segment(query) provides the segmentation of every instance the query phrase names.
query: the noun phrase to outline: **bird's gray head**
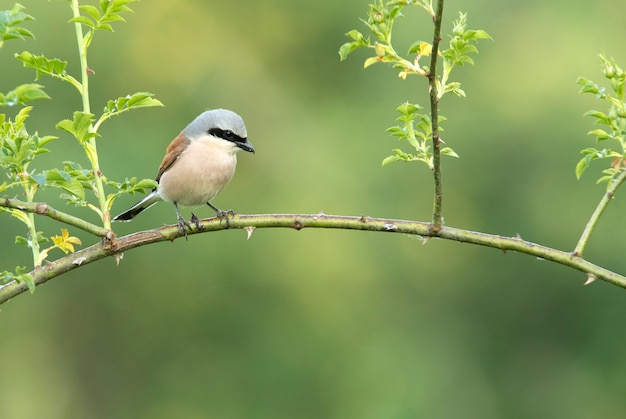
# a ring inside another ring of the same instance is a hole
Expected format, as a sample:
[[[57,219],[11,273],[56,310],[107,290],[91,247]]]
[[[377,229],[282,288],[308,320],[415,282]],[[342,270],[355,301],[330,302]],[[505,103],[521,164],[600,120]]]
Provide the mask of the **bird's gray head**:
[[[183,131],[184,135],[191,139],[207,134],[214,136],[233,143],[243,150],[250,152],[254,152],[254,147],[247,141],[247,131],[243,119],[235,112],[225,109],[216,109],[205,111],[192,121]]]

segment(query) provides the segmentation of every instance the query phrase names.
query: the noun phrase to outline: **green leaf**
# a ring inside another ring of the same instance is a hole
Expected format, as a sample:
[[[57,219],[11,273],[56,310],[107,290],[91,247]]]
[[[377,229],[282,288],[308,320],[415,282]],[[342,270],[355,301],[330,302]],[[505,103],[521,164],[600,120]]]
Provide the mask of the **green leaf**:
[[[16,266],[16,273],[17,275],[15,279],[19,282],[25,282],[31,294],[35,292],[35,285],[33,275],[29,274],[26,267],[22,267],[18,266],[17,268]]]
[[[16,218],[22,222],[27,226],[30,226],[30,220],[28,216],[25,212],[22,211],[17,209],[12,209],[11,211],[11,215]]]
[[[593,159],[597,158],[601,158],[605,156],[603,155],[606,154],[606,150],[604,150],[600,151],[594,148],[587,148],[582,150],[581,149],[581,154],[586,155],[590,155]]]
[[[6,284],[10,282],[15,281],[18,283],[25,283],[28,287],[31,294],[35,291],[35,285],[33,276],[28,272],[26,267],[21,267],[19,266],[15,268],[15,273],[7,271],[0,272],[0,284]]]
[[[396,108],[396,111],[400,113],[405,116],[409,116],[414,114],[423,109],[420,105],[414,104],[407,102],[405,102]]]
[[[144,179],[134,184],[132,190],[135,192],[144,193],[157,187],[157,185],[158,185],[156,181],[152,179]]]
[[[394,126],[387,129],[387,132],[391,133],[391,135],[396,136],[401,138],[405,138],[407,135],[406,131],[402,128],[397,126]]]
[[[47,75],[65,80],[70,81],[75,85],[80,85],[73,77],[67,75],[65,71],[68,62],[57,59],[49,59],[42,55],[34,55],[27,51],[23,51],[22,53],[14,55],[16,59],[20,60],[25,68],[34,68],[36,71],[36,79],[39,79],[43,75]]]
[[[95,125],[96,129],[105,121],[112,117],[135,108],[147,107],[164,106],[163,103],[158,100],[153,98],[153,94],[146,92],[139,92],[132,95],[128,95],[124,97],[120,97],[114,100],[109,100],[106,105],[101,116]]]
[[[42,90],[44,86],[32,83],[30,84],[23,84],[17,87],[5,95],[0,95],[0,105],[6,106],[25,105],[27,102],[42,99],[49,99],[50,97]]]
[[[478,29],[480,30],[470,30],[466,31],[463,37],[465,40],[469,40],[486,39],[493,40],[493,39],[486,31],[482,30]]]
[[[358,42],[349,42],[342,44],[339,49],[340,61],[343,61],[347,59],[348,55],[357,49],[361,46]]]
[[[33,20],[32,16],[21,11],[26,8],[17,2],[11,10],[0,11],[0,47],[2,47],[5,40],[19,39],[23,40],[27,37],[34,38],[34,35],[28,30],[19,26],[18,25],[26,21]]]
[[[352,30],[347,33],[346,34],[346,35],[359,43],[367,43],[366,39],[365,38],[362,33],[357,30]]]
[[[106,12],[109,6],[110,2],[110,0],[100,0],[99,2],[99,6],[102,11],[105,12]]]
[[[78,111],[74,113],[74,119],[70,120],[66,119],[59,122],[56,126],[57,129],[65,131],[73,135],[81,144],[98,135],[97,133],[91,131],[94,118],[93,114],[88,114]]]
[[[97,29],[102,30],[106,30],[112,32],[113,32],[113,29],[111,25],[104,23],[100,23],[99,25],[98,23]]]
[[[597,129],[590,131],[586,134],[596,136],[597,140],[600,141],[608,139],[612,138],[611,137],[607,132],[601,129]]]
[[[599,120],[596,122],[600,123],[600,122],[608,125],[610,120],[609,116],[607,116],[604,112],[593,110],[591,110],[584,113],[583,116],[591,116],[596,118]]]
[[[395,162],[400,160],[400,157],[397,155],[393,155],[389,156],[384,159],[383,158],[382,165],[383,167],[389,164],[390,163]]]
[[[577,180],[579,180],[583,173],[587,168],[589,165],[589,161],[587,157],[583,157],[585,158],[580,159],[576,166],[575,171],[576,176]]]
[[[380,62],[380,58],[377,56],[373,56],[375,57],[369,57],[365,60],[363,68],[367,68],[376,63]]]
[[[458,154],[455,152],[449,147],[445,147],[440,150],[440,151],[442,155],[445,155],[453,157],[459,158]]]
[[[31,180],[35,181],[38,185],[40,187],[44,187],[46,183],[45,173],[35,173],[30,176],[29,175],[29,180]]]
[[[15,240],[15,244],[18,245],[22,245],[29,246],[30,244],[28,240],[25,237],[21,236],[16,236]]]
[[[451,82],[446,85],[444,89],[443,93],[451,93],[457,96],[458,97],[465,97],[466,95],[464,91],[460,88],[461,84],[460,82]]]
[[[132,10],[126,5],[135,2],[139,0],[100,0],[99,5],[102,12],[101,15],[98,11],[98,18],[95,17],[97,10],[84,10],[93,17],[96,23],[94,28],[97,30],[102,30],[113,31],[112,26],[106,22],[125,22],[124,18],[119,14],[123,12],[132,12]]]
[[[97,21],[101,19],[101,15],[99,11],[95,6],[89,5],[83,5],[79,6],[79,9],[83,11],[87,14],[95,21]]]
[[[45,173],[45,182],[46,186],[59,188],[64,190],[76,198],[83,200],[85,199],[85,194],[84,187],[78,179],[73,177],[67,172],[56,169],[52,169]]]
[[[85,16],[77,16],[72,18],[68,21],[71,23],[79,23],[84,25],[91,29],[94,29],[96,25],[95,24],[91,19]]]
[[[132,95],[128,95],[114,100],[109,100],[104,110],[105,113],[109,113],[113,115],[116,115],[120,113],[134,108],[158,106],[164,106],[163,103],[158,100],[153,98],[153,94],[145,92],[139,92]]]

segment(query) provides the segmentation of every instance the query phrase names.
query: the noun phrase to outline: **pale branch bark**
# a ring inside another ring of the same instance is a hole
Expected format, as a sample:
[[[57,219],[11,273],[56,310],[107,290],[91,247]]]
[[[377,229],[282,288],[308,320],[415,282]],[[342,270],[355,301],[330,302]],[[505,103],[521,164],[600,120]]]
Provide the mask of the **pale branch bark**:
[[[4,198],[0,200],[0,207],[20,210],[29,213],[33,213],[49,217],[53,219],[61,222],[70,226],[76,227],[87,232],[99,237],[107,237],[112,231],[88,222],[82,219],[66,213],[57,210],[45,203],[33,202],[26,202],[15,199]]]
[[[249,238],[257,228],[289,228],[300,230],[307,228],[327,228],[396,233],[421,236],[425,238],[433,237],[491,247],[504,251],[513,250],[576,269],[586,274],[589,280],[600,279],[626,289],[626,277],[596,265],[572,253],[558,250],[523,240],[519,237],[507,237],[442,226],[437,232],[433,231],[431,223],[404,220],[317,214],[271,214],[269,215],[236,215],[230,219],[230,229],[241,229],[247,231]],[[39,286],[69,271],[112,255],[119,261],[123,252],[141,246],[157,242],[172,241],[181,236],[176,225],[171,225],[152,230],[144,231],[117,238],[103,238],[101,242],[51,262],[30,272],[33,277],[35,285]],[[27,284],[14,281],[0,287],[0,304],[28,290]],[[226,223],[214,218],[200,221],[202,231],[194,227],[188,235],[227,229]]]

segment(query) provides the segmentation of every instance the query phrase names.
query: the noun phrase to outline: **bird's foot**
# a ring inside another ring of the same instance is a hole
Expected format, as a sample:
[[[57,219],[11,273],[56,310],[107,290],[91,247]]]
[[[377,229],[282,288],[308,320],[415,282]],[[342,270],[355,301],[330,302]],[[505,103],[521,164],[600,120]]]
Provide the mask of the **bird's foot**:
[[[234,217],[235,213],[232,209],[225,211],[221,210],[217,210],[216,213],[217,218],[221,221],[224,220],[226,221],[227,228],[230,228],[230,224],[229,217]]]
[[[179,215],[177,219],[177,222],[179,233],[180,234],[184,235],[186,240],[188,240],[187,229],[189,229],[189,231],[192,231],[192,226],[186,221],[185,221],[183,217]],[[193,222],[193,217],[192,220]]]
[[[194,224],[199,231],[205,230],[204,229],[204,228],[200,223],[200,219],[193,213],[191,213],[192,216],[190,221]]]

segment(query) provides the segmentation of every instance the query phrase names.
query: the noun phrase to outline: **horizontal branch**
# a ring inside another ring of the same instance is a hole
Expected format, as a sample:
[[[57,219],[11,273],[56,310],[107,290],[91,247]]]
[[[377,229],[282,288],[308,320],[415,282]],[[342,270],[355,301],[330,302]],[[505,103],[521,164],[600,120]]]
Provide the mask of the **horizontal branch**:
[[[492,247],[503,251],[512,250],[571,267],[585,273],[589,280],[600,279],[626,289],[626,277],[591,263],[571,253],[558,250],[523,240],[519,237],[506,237],[443,226],[438,232],[433,232],[429,223],[405,220],[342,216],[319,214],[271,214],[269,215],[236,215],[229,220],[230,229],[245,229],[250,236],[256,228],[291,228],[297,230],[308,228],[325,228],[397,233],[438,238]],[[30,272],[37,287],[48,281],[76,268],[109,256],[120,257],[122,253],[133,248],[157,242],[171,241],[182,236],[175,224],[159,228],[135,233],[112,240],[103,239],[102,242],[68,255]],[[12,281],[0,288],[0,304],[28,290],[27,284]],[[201,231],[194,227],[188,235],[227,229],[226,223],[214,218],[200,221]]]
[[[68,225],[73,226],[99,237],[107,237],[111,235],[111,231],[102,227],[96,225],[74,216],[57,210],[45,203],[31,202],[26,202],[14,199],[5,198],[0,200],[0,207],[20,210],[29,213],[33,213],[45,216],[61,222]]]

